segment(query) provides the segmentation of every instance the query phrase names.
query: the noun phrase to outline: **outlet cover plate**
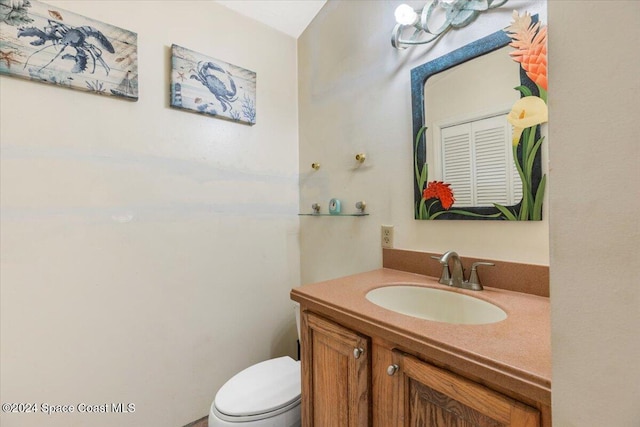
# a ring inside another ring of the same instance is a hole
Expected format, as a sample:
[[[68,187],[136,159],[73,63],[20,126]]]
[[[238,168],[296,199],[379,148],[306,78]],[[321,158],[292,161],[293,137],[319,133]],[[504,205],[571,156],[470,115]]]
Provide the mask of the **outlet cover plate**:
[[[382,248],[393,248],[394,236],[394,229],[393,225],[382,225],[381,228],[381,244]]]

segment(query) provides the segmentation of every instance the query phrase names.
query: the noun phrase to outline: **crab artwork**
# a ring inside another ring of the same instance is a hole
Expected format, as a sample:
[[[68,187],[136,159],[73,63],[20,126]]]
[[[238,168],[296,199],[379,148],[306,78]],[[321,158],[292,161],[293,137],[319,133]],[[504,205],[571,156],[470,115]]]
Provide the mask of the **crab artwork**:
[[[35,0],[0,0],[0,73],[11,76],[73,89],[81,90],[100,95],[115,96],[136,101],[138,96],[137,34],[133,32],[99,21]]]
[[[233,109],[231,103],[237,100],[237,89],[234,81],[230,73],[222,68],[211,62],[199,62],[195,74],[191,74],[190,78],[198,81],[207,88],[222,105],[223,112]],[[228,75],[229,85],[229,89],[222,80],[215,75],[211,70],[220,72]]]
[[[93,66],[91,71],[92,75],[95,71],[97,61],[103,66],[108,76],[110,70],[109,66],[102,57],[103,51],[94,44],[88,41],[89,38],[95,39],[104,49],[111,53],[115,53],[113,45],[105,35],[94,27],[86,26],[74,27],[49,19],[48,24],[42,30],[35,27],[18,28],[17,37],[34,37],[38,39],[30,42],[31,46],[44,46],[29,57],[33,56],[46,49],[61,47],[57,54],[47,63],[40,68],[44,69],[60,57],[64,60],[74,60],[75,64],[71,70],[72,74],[86,71],[87,67],[88,57],[91,57]],[[63,54],[67,48],[72,48],[68,51],[76,54],[68,53]],[[28,59],[24,66],[28,66]]]
[[[256,123],[256,73],[232,64],[213,58],[174,44],[172,45],[171,102],[172,107],[208,115],[219,118],[252,125]]]

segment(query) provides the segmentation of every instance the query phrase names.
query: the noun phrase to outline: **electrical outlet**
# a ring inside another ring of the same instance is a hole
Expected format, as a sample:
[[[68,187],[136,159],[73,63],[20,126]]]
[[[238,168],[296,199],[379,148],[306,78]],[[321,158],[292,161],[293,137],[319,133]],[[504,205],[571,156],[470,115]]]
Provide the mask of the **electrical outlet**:
[[[393,248],[394,233],[394,229],[393,225],[382,225],[381,228],[381,246],[384,248]]]

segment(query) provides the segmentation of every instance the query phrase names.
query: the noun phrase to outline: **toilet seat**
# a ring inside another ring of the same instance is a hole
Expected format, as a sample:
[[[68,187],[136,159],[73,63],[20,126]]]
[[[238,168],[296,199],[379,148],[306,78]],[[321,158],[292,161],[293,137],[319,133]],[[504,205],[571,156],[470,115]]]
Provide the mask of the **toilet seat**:
[[[275,417],[278,415],[285,413],[296,407],[300,405],[301,400],[297,399],[296,401],[292,402],[288,405],[273,411],[260,414],[249,415],[241,416],[231,416],[220,412],[214,404],[212,407],[213,413],[221,420],[227,421],[233,423],[244,423],[254,421],[262,420]]]
[[[212,410],[218,418],[231,422],[243,422],[254,421],[273,417],[288,411],[300,404],[301,377],[300,370],[300,362],[284,356],[259,363],[248,368],[237,374],[224,384],[217,393],[212,406]]]

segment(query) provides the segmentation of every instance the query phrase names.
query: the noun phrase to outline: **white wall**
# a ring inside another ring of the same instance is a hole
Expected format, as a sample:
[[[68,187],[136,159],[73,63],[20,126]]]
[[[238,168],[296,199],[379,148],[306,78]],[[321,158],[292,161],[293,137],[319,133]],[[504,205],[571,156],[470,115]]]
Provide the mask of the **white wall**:
[[[389,42],[394,24],[394,10],[401,1],[331,1],[324,8],[299,39],[300,179],[300,210],[309,212],[313,202],[321,203],[325,213],[330,198],[339,197],[351,212],[356,201],[364,199],[371,216],[363,218],[302,218],[301,223],[302,283],[378,268],[381,264],[380,227],[383,223],[395,226],[395,248],[442,252],[453,248],[463,255],[548,265],[548,219],[538,222],[417,221],[413,219],[413,171],[410,70],[465,44],[504,28],[510,23],[512,9],[540,14],[541,21],[546,23],[546,2],[511,2],[509,8],[500,8],[482,16],[462,31],[452,31],[436,44],[404,50],[394,50]],[[367,161],[359,168],[353,156],[361,151],[367,154]],[[311,162],[321,162],[321,169],[315,173],[310,167]]]
[[[637,165],[640,160],[638,113],[640,85],[640,50],[629,48],[629,41],[640,41],[640,3],[633,1],[549,1],[550,91],[550,111],[551,211],[551,283],[554,425],[565,427],[601,426],[634,427],[640,425],[640,363],[640,170]]]
[[[138,32],[140,100],[136,103],[1,76],[1,151],[1,402],[30,402],[60,404],[132,402],[137,412],[127,415],[38,415],[1,414],[2,426],[180,426],[206,415],[215,392],[225,380],[246,366],[269,357],[295,353],[295,326],[288,291],[299,283],[297,86],[296,41],[210,1],[49,1],[52,5]],[[252,127],[168,108],[170,49],[172,42],[257,72],[257,124]]]

